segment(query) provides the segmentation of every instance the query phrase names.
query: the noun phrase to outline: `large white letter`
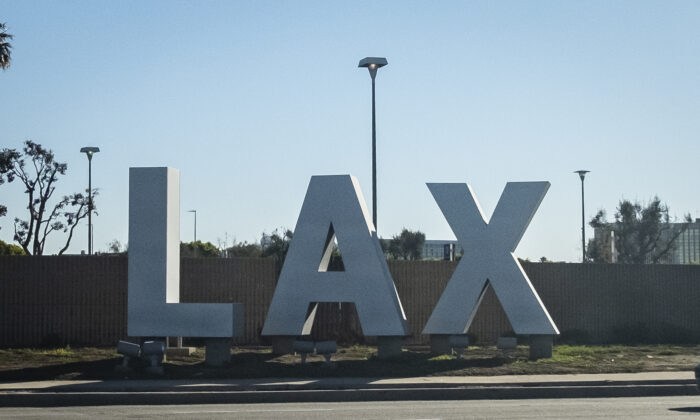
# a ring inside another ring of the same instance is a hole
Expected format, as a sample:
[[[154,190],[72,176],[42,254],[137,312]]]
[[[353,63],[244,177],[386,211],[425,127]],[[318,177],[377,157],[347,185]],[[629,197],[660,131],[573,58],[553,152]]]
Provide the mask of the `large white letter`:
[[[164,168],[130,168],[129,179],[129,239],[128,262],[128,335],[135,337],[165,337],[169,336],[222,338],[243,335],[243,304],[179,303],[180,225],[179,170]]]
[[[463,334],[467,332],[487,288],[492,286],[516,334],[533,335],[552,335],[559,334],[558,330],[532,285],[513,253],[549,187],[549,182],[508,182],[489,223],[485,218],[471,189],[467,184],[435,183],[427,184],[438,205],[464,250],[464,255],[447,285],[424,329],[422,334],[449,335]]]
[[[295,336],[309,333],[315,316],[314,309],[307,318],[307,310],[312,303],[325,302],[354,302],[365,336],[408,336],[406,318],[373,225],[356,179],[349,175],[333,176],[312,176],[293,236],[268,313],[262,333],[266,336]],[[326,272],[335,237],[342,256],[345,271]]]

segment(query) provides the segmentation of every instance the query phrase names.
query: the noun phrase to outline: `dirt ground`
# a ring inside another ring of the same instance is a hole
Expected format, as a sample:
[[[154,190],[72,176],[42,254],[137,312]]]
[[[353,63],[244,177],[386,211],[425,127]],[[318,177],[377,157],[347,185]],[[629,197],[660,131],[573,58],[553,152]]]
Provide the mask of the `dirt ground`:
[[[332,363],[326,363],[322,356],[310,355],[302,366],[299,355],[276,356],[267,348],[232,348],[231,363],[218,368],[204,366],[204,348],[198,348],[193,355],[185,357],[171,357],[164,364],[164,378],[242,378],[265,377],[394,377],[425,376],[480,376],[521,374],[602,373],[692,370],[700,361],[700,346],[645,345],[641,346],[554,346],[553,358],[530,361],[528,347],[522,346],[505,352],[492,347],[470,347],[462,356],[430,354],[427,347],[406,348],[400,356],[387,360],[377,359],[375,348],[364,346],[344,347],[332,356]],[[113,348],[66,348],[55,349],[12,349],[0,350],[0,381],[64,379],[109,379],[151,377],[144,372],[143,363],[134,364],[133,369],[125,373],[114,368],[123,360]]]

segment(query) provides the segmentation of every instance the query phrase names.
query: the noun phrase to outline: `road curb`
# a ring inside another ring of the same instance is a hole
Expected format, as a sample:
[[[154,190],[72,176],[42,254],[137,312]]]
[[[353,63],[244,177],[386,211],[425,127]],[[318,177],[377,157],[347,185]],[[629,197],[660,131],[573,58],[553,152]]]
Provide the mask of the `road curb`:
[[[70,406],[125,405],[224,404],[247,403],[324,402],[387,401],[505,399],[582,398],[633,397],[700,395],[694,384],[619,385],[573,386],[528,386],[522,384],[518,386],[491,386],[438,388],[434,387],[355,389],[332,389],[229,391],[125,392],[0,392],[0,407],[47,407]]]
[[[213,383],[189,381],[109,381],[80,383],[52,384],[37,386],[32,383],[21,383],[9,388],[0,388],[0,392],[53,393],[174,393],[254,391],[262,392],[275,391],[355,390],[411,389],[496,388],[546,387],[551,388],[574,387],[649,386],[684,385],[694,385],[695,381],[691,379],[620,380],[549,381],[525,382],[471,382],[467,381],[457,382],[432,381],[428,382],[402,382],[385,383],[362,380],[355,381],[351,379],[339,381],[320,381],[298,382],[281,380],[268,383],[261,382],[257,383]]]

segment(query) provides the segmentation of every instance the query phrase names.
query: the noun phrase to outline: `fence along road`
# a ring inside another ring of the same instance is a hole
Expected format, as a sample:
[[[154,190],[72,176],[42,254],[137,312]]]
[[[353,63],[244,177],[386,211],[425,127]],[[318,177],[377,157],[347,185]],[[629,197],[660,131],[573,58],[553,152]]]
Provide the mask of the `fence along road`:
[[[700,342],[700,318],[696,312],[700,298],[700,265],[642,265],[551,263],[524,263],[523,267],[562,334],[586,339],[591,342],[623,341],[634,338],[652,342]],[[118,256],[60,256],[0,257],[0,347],[36,346],[42,344],[111,345],[126,337],[127,258]],[[277,268],[273,259],[207,259],[181,258],[181,302],[242,302],[245,306],[245,334],[236,344],[263,344],[260,334],[277,279]],[[411,333],[406,344],[428,344],[428,337],[420,334],[457,263],[441,261],[389,261],[389,267],[407,316]],[[320,338],[344,340],[362,339],[361,328],[352,304],[321,304],[312,335]],[[498,336],[509,333],[511,327],[493,291],[489,289],[469,330],[482,342],[493,342]]]

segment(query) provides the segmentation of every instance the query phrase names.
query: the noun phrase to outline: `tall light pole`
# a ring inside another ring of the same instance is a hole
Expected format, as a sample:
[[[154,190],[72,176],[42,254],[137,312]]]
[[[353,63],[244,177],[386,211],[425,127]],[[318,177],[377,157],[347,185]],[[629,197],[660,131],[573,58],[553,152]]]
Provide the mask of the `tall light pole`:
[[[194,213],[194,242],[198,241],[197,240],[197,210],[189,210],[188,212]]]
[[[585,200],[584,191],[584,179],[586,174],[591,171],[585,170],[578,170],[573,173],[578,173],[580,177],[581,183],[581,195],[582,199],[581,206],[582,211],[581,216],[582,223],[581,227],[582,237],[582,262],[585,263],[586,261],[586,254],[585,231],[585,213],[584,198]]]
[[[358,67],[366,67],[368,70],[371,77],[372,85],[372,181],[373,223],[376,231],[378,232],[377,223],[377,196],[376,173],[376,129],[375,106],[375,80],[378,69],[388,64],[386,58],[380,57],[366,57],[359,61]]]
[[[100,152],[99,147],[84,147],[80,149],[80,153],[86,153],[89,163],[89,181],[88,192],[89,196],[88,203],[88,255],[92,255],[92,230],[91,215],[93,207],[92,193],[91,180],[91,164],[92,158],[95,153]]]

